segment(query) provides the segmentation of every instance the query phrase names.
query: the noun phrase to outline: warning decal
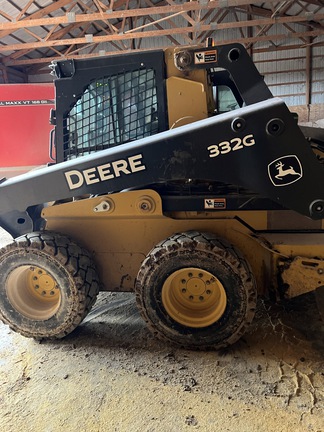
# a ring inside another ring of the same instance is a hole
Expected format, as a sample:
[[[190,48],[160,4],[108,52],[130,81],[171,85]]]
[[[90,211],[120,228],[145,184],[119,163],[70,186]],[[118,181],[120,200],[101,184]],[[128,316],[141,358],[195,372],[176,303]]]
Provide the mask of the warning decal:
[[[221,210],[226,209],[226,199],[224,198],[210,198],[204,200],[204,209],[209,210]]]
[[[213,50],[209,51],[195,52],[195,64],[202,64],[216,62],[217,60],[217,52],[216,50]]]

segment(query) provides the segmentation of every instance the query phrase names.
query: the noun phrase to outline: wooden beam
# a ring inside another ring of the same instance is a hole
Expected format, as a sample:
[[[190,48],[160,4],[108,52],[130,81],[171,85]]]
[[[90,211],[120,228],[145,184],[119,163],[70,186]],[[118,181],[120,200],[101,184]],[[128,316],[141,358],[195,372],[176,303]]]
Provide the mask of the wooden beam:
[[[212,23],[216,24],[217,28],[220,23],[224,20],[229,13],[229,9],[224,9],[226,10],[221,9],[220,10],[219,9],[210,20],[210,23]],[[207,32],[203,32],[198,35],[198,41],[199,43],[203,43],[203,41],[207,40],[207,38],[212,36],[213,32],[214,31],[211,31]]]
[[[14,18],[16,19],[14,20],[19,21],[27,11],[29,8],[34,2],[34,0],[29,0],[29,1],[23,8],[17,17]]]
[[[152,7],[124,10],[112,11],[108,13],[76,14],[73,18],[73,22],[80,22],[97,21],[117,19],[131,17],[161,14],[182,12],[215,9],[223,7],[224,2],[220,0],[213,0],[215,1],[201,2],[188,2],[180,5]],[[12,30],[16,30],[20,28],[40,26],[47,26],[59,24],[70,24],[70,17],[66,15],[64,16],[45,18],[35,18],[35,13],[32,18],[24,19],[17,22],[12,22],[0,23],[0,30],[7,31],[7,35],[11,33]],[[242,0],[226,0],[227,7],[251,4],[251,1]],[[67,0],[60,0],[54,3],[56,5],[62,1],[66,5],[69,1]],[[274,3],[278,0],[270,0],[270,3]],[[0,39],[4,36],[2,32],[0,32]],[[42,11],[46,9],[45,7]]]
[[[148,21],[151,21],[152,25],[154,22],[154,25],[157,29],[162,30],[163,30],[163,27],[156,23],[152,17],[148,16],[149,17],[146,17]],[[180,43],[174,38],[170,35],[169,35],[166,37],[170,40],[172,44],[176,45],[180,45]]]
[[[18,28],[22,28],[27,27],[26,23],[30,21],[36,20],[36,21],[41,19],[45,16],[67,5],[72,0],[58,0],[56,1],[51,3],[50,5],[43,8],[27,17],[26,17],[21,20],[16,22],[12,21],[8,23],[1,23],[0,28],[0,30],[2,30],[2,25],[7,24],[17,24],[22,25]],[[8,35],[12,32],[13,28],[9,28],[2,31],[0,31],[0,39]],[[38,24],[41,25],[43,24]]]
[[[309,23],[309,18],[306,14],[302,16],[285,16],[274,18],[257,19],[242,21],[236,21],[229,23],[217,24],[217,30],[236,28],[264,26],[279,24],[298,23]],[[82,22],[90,22],[98,20],[103,21],[105,16],[110,14],[93,14],[88,14],[77,15],[82,18]],[[179,11],[174,14],[168,17],[162,18],[155,21],[158,23],[163,20],[168,20],[174,16],[183,14],[183,11]],[[317,14],[316,19],[320,21],[320,20],[324,20],[324,14]],[[77,22],[68,26],[69,30],[78,26]],[[62,36],[69,31],[65,29],[61,29],[60,32]],[[136,13],[135,9],[127,12]],[[134,32],[138,29],[135,28],[130,31]],[[55,18],[48,18],[51,20],[58,20]],[[0,28],[7,23],[0,24]],[[142,28],[141,26],[137,28],[140,30]],[[92,20],[91,17],[95,18],[97,19]],[[61,22],[63,17],[60,16]],[[150,8],[146,8],[144,9],[150,10]],[[99,20],[98,15],[101,16]],[[133,16],[139,16],[137,15],[130,15]],[[0,32],[0,38],[2,33]],[[57,33],[56,36],[60,36]],[[150,12],[149,16],[152,14]],[[191,32],[193,29],[191,27]],[[154,24],[154,21],[151,23]],[[29,26],[25,26],[25,28]],[[323,31],[324,33],[324,26]]]
[[[256,42],[260,40],[264,41],[286,39],[292,39],[291,35],[285,35],[280,35],[262,36],[258,38],[254,37],[246,38],[242,39],[224,40],[221,41],[220,44],[225,44],[238,43],[247,44],[251,42]],[[58,59],[57,57],[51,57],[49,58],[36,58],[28,60],[11,60],[7,61],[4,57],[3,60],[3,64],[8,65],[24,65],[41,63],[45,63],[47,64]],[[254,53],[269,52],[274,51],[278,51],[290,49],[299,49],[304,47],[300,45],[283,46],[266,48],[254,49]],[[157,37],[161,37],[156,33],[162,33],[162,32],[157,31],[155,32],[146,32],[145,37],[152,37],[152,35],[147,33],[153,33]],[[98,56],[98,52],[97,54],[78,56],[78,58],[88,58]],[[317,31],[313,31],[311,32],[303,33],[303,35],[311,36],[315,36],[315,33],[320,33]],[[74,58],[74,56],[66,56],[65,57],[63,53],[59,59],[66,59]],[[170,30],[163,30],[163,34],[161,35],[165,36],[170,33]],[[116,52],[105,52],[105,55],[116,55]],[[130,52],[143,51],[142,49],[140,50],[126,50],[123,52]],[[144,37],[144,33],[142,34],[138,34],[136,38],[138,39]],[[69,41],[74,44],[79,42],[75,39]],[[109,37],[115,39],[119,36],[117,35],[113,35]],[[323,42],[319,42],[319,46],[324,45],[324,40]],[[89,46],[95,43],[100,43],[94,40]],[[300,37],[297,33],[294,37]],[[135,35],[128,35],[130,39],[130,37]],[[180,33],[180,31],[175,33]],[[216,43],[217,46],[217,40]]]
[[[33,59],[21,60],[17,60],[5,62],[7,66],[29,66],[43,65],[43,67],[47,67],[53,61],[71,59],[75,56],[66,56],[62,55],[61,57],[52,57]],[[253,51],[254,54],[260,54],[267,53],[271,52],[288,51],[299,49],[306,49],[306,45],[296,44],[292,45],[275,47],[271,46],[264,48],[254,48]],[[111,56],[130,53],[148,51],[154,50],[157,48],[144,48],[146,49],[126,50],[122,52],[110,51],[106,51],[105,54],[107,56]],[[89,58],[98,57],[98,53],[91,54],[84,54],[76,56],[79,59],[84,59]],[[316,45],[320,46],[324,46],[324,41]],[[256,61],[256,63],[263,62],[261,61]],[[280,59],[278,60],[282,61],[285,59]],[[227,42],[231,44],[231,41]]]
[[[262,16],[267,18],[272,17],[273,13],[272,10],[264,8],[259,6],[252,5],[248,7],[247,6],[237,7],[236,8],[237,10],[241,12],[249,13],[255,16]],[[315,28],[322,28],[323,30],[323,26],[318,22],[316,22],[322,20],[317,18],[319,14],[318,15],[317,13],[313,15],[313,20],[312,20],[310,15],[308,15],[308,22],[300,22],[299,24],[301,25],[308,26],[310,25]],[[281,17],[292,16],[290,15],[286,15],[282,12]],[[291,3],[290,5],[287,5],[287,10],[291,7]],[[297,15],[300,16],[300,14]]]
[[[179,34],[186,34],[194,31],[194,27],[178,27],[180,28],[167,29],[151,31],[115,34],[100,36],[86,35],[85,37],[56,40],[41,41],[0,46],[0,52],[15,51],[30,49],[38,49],[46,47],[69,46],[73,44],[82,44],[86,45],[96,43],[102,43],[104,42],[129,40],[143,38],[151,38]],[[315,37],[323,34],[323,31],[319,30],[312,30],[314,31],[299,32],[287,34],[271,35],[259,36],[250,38],[236,39],[235,40],[243,43],[280,40],[285,39],[309,37]],[[246,26],[246,27],[251,26],[251,21],[244,22],[236,22],[220,24],[214,25],[212,24],[199,26],[199,31],[211,31]]]

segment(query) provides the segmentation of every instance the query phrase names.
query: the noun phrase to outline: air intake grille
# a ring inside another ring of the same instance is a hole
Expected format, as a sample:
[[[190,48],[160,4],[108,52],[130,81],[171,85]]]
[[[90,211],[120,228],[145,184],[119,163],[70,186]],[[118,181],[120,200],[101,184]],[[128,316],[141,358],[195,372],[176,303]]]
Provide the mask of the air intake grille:
[[[79,95],[76,102],[66,117],[66,127],[64,131],[64,160],[68,160],[104,149],[152,135],[159,131],[156,78],[154,69],[141,69],[103,77],[90,82],[83,94]]]

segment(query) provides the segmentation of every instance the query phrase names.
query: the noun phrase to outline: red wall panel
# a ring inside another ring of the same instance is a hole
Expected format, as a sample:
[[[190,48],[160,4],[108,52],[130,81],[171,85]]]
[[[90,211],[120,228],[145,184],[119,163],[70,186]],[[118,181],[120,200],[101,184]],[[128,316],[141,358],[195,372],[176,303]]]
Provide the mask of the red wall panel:
[[[49,124],[50,109],[54,107],[54,84],[10,84],[8,85],[0,85],[0,167],[27,166],[33,166],[45,164],[50,161],[49,154],[49,136],[50,130],[54,127]]]

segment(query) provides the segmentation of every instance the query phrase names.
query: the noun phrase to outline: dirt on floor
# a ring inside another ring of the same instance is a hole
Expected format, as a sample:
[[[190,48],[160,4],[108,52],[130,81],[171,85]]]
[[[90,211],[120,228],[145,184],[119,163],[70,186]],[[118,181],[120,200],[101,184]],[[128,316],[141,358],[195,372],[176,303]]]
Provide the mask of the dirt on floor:
[[[317,309],[313,295],[307,295],[278,306],[260,299],[255,320],[247,334],[231,348],[220,351],[199,352],[177,349],[159,341],[149,332],[138,313],[132,293],[101,293],[91,313],[74,332],[63,340],[39,343],[14,333],[5,325],[0,322],[0,432],[56,432],[60,431],[79,432],[180,432],[184,431],[237,432],[324,432],[324,324]],[[2,233],[1,242],[8,241],[7,237]]]

